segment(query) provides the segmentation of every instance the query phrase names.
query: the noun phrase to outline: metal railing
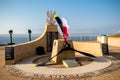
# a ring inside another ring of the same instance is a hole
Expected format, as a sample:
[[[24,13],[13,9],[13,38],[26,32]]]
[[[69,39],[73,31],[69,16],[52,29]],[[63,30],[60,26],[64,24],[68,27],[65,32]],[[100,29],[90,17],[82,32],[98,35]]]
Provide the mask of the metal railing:
[[[70,40],[81,41],[88,41],[97,40],[97,36],[100,34],[71,34],[68,39]]]
[[[81,33],[83,34],[70,34],[69,38],[67,39],[69,40],[82,41],[88,41],[97,40],[97,36],[102,35],[100,34],[87,34]],[[28,35],[26,34],[27,35],[24,34],[20,35],[22,34],[17,35],[19,34],[15,34],[14,36],[13,34],[13,41],[16,43],[21,43],[29,41],[28,40]],[[9,41],[9,35],[0,35],[0,42],[1,46],[7,44]],[[42,34],[33,34],[32,36],[32,40],[35,39],[41,35]]]

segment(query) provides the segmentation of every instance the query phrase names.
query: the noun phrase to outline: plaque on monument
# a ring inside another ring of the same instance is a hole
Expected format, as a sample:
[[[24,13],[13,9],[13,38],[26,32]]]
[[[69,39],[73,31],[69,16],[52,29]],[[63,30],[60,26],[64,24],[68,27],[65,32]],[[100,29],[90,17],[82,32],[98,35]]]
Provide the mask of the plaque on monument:
[[[58,32],[47,32],[47,42],[46,40],[47,44],[47,52],[51,52],[52,51],[52,47],[54,39],[58,39]]]
[[[53,40],[56,39],[58,39],[58,32],[52,32]]]
[[[14,59],[14,47],[6,47],[5,50],[5,56],[6,60],[10,60]]]
[[[102,50],[103,54],[109,54],[108,45],[109,44],[102,44]]]

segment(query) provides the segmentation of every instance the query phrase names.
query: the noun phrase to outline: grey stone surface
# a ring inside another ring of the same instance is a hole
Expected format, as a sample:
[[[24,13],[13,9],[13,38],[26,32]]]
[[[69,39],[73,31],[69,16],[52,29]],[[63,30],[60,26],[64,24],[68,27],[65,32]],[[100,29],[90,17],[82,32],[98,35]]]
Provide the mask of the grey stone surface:
[[[64,66],[69,67],[75,67],[80,66],[77,62],[76,60],[72,59],[63,59],[63,61],[62,61]]]

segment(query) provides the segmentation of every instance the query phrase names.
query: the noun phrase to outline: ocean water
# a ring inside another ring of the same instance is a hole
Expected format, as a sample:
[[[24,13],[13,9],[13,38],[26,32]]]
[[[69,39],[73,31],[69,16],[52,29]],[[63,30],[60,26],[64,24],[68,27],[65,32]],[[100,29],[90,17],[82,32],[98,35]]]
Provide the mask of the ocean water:
[[[91,35],[93,36],[89,35],[71,35],[71,37],[70,35],[68,39],[71,40],[79,41],[83,41],[96,40],[97,39],[97,35]],[[20,43],[28,42],[29,41],[29,37],[28,34],[13,34],[13,43],[17,44]],[[0,44],[8,44],[10,42],[9,37],[10,39],[9,34],[0,34]],[[32,34],[31,36],[32,40],[33,40],[39,37],[41,35],[39,34]]]
[[[28,42],[29,41],[29,37],[28,34],[15,34],[12,36],[13,42],[14,43],[16,44],[21,43]],[[10,42],[10,38],[9,34],[3,34],[1,35],[0,36],[0,44],[6,44]],[[32,34],[31,36],[32,40],[33,40],[39,37],[41,35],[36,34]]]

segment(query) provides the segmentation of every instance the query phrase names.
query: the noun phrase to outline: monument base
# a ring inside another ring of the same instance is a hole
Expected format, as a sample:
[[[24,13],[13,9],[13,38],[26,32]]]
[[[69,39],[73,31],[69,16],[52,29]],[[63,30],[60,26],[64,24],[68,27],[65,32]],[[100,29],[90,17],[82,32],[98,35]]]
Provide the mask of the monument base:
[[[55,57],[51,60],[54,61],[56,63],[62,63],[62,61],[64,58],[68,58],[76,60],[75,59],[75,52],[73,51],[67,50],[69,51],[64,51],[62,52],[58,55],[57,55],[59,51],[62,49],[64,42],[63,44],[63,39],[58,39],[60,40],[54,40],[53,46],[53,50],[51,56],[52,57],[56,55],[58,56]],[[68,42],[72,47],[72,41],[69,40]]]

